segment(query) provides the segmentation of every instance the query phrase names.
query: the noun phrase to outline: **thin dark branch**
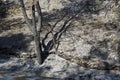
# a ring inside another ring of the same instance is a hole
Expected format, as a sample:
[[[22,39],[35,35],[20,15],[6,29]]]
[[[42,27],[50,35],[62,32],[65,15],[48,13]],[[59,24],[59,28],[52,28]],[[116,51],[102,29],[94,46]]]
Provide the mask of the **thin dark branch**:
[[[66,13],[62,18],[57,21],[56,22],[51,28],[51,30],[47,33],[46,34],[44,38],[42,40],[42,44],[43,48],[46,48],[47,45],[45,45],[45,41],[48,37],[48,36],[53,30],[59,22],[63,20],[64,17],[65,19],[66,15]]]
[[[39,2],[40,1],[36,1],[36,7],[38,14],[38,20],[37,31],[39,32],[38,35],[40,33],[42,26],[42,15],[41,8]]]
[[[52,27],[51,30],[52,32],[53,30],[59,22],[63,20],[67,15],[68,14],[64,14],[64,16],[60,19],[57,21],[56,22]]]
[[[23,15],[28,26],[31,31],[32,32],[33,32],[31,20],[28,18],[26,11],[25,5],[23,0],[19,0],[21,7]]]
[[[42,62],[42,54],[41,56],[42,52],[40,42],[40,37],[37,31],[36,22],[35,8],[35,4],[36,6],[35,1],[33,1],[32,8],[32,18],[33,28],[34,32],[32,33],[34,33],[34,37],[35,43],[36,52],[38,59],[39,64],[43,63]]]
[[[67,30],[68,26],[70,26],[70,22],[72,18],[73,17],[70,18],[64,22],[63,26],[61,28],[57,33],[53,35],[53,39],[48,42],[46,46],[46,50],[49,51],[53,48],[53,45],[57,51],[57,49],[59,44],[56,45],[56,48],[54,45],[59,42],[59,40],[64,32]]]
[[[36,2],[36,9],[38,13],[38,23],[36,27],[37,27],[36,30],[37,28],[37,32],[39,39],[41,42],[40,36],[40,32],[43,26],[42,23],[42,14],[40,5],[38,0]],[[39,43],[41,54],[42,52],[42,43],[40,42],[40,45]]]
[[[36,31],[37,32],[36,28],[36,24],[35,17],[36,19],[35,14],[35,5],[33,3],[32,8],[32,19],[33,27],[33,31],[34,35],[37,35]]]

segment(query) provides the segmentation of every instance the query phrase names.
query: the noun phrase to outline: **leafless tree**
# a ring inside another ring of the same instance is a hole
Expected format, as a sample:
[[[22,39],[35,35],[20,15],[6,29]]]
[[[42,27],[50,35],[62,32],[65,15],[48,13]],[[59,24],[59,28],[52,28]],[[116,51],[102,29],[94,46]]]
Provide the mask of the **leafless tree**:
[[[32,9],[32,21],[30,20],[26,12],[26,10],[25,5],[23,0],[19,0],[19,1],[21,5],[23,15],[27,24],[29,28],[33,34],[35,42],[35,46],[38,59],[39,64],[43,63],[42,62],[42,58],[41,53],[42,55],[42,49],[40,41],[40,31],[43,26],[42,25],[42,17],[41,8],[39,2],[39,0],[33,0]],[[37,19],[38,17],[38,22],[36,22],[36,18],[35,13],[36,15],[35,8],[37,11],[38,15]]]
[[[33,1],[32,6],[32,11],[31,9],[32,13],[32,20],[30,19],[29,18],[27,14],[26,9],[24,2],[24,0],[19,0],[21,7],[23,15],[28,26],[30,30],[33,34],[35,42],[35,48],[37,56],[37,57],[39,64],[42,64],[44,57],[47,57],[44,55],[48,55],[50,50],[53,48],[55,48],[55,51],[57,51],[58,45],[60,43],[58,43],[61,36],[66,30],[70,24],[70,20],[74,17],[71,17],[66,20],[58,31],[58,32],[55,33],[53,32],[55,27],[56,27],[56,26],[65,16],[60,19],[61,20],[56,21],[56,23],[52,26],[50,28],[49,32],[46,33],[45,37],[41,39],[40,36],[41,36],[40,33],[41,35],[41,30],[44,26],[42,25],[43,21],[42,17],[44,16],[42,16],[41,7],[39,3],[39,0],[31,0]],[[48,37],[50,33],[52,35],[52,39],[49,41],[47,42],[49,43],[45,44],[45,41]],[[36,14],[37,12],[37,16],[36,18]],[[36,21],[37,20],[39,21]]]
[[[57,24],[63,19],[66,17],[66,13],[60,20],[56,21],[54,25],[50,26],[50,30],[45,34],[44,38],[41,38],[41,29],[45,27],[42,25],[43,21],[43,16],[41,11],[41,7],[39,3],[40,3],[39,0],[32,0],[32,11],[31,9],[32,15],[32,21],[28,16],[26,10],[26,4],[24,4],[24,0],[19,0],[21,7],[23,15],[28,26],[30,30],[33,34],[35,42],[35,47],[38,60],[39,63],[41,64],[43,61],[43,57],[45,57],[45,55],[48,55],[51,49],[55,48],[55,51],[56,53],[59,45],[59,41],[62,35],[67,29],[70,25],[71,24],[71,20],[75,17],[80,14],[83,9],[88,8],[86,7],[90,5],[90,6],[92,5],[88,3],[90,2],[93,3],[96,0],[92,0],[93,1],[93,2],[91,2],[91,0],[86,0],[82,1],[81,0],[81,4],[78,4],[80,3],[77,3],[77,7],[78,7],[81,6],[81,7],[80,9],[79,7],[79,11],[77,14],[75,11],[74,15],[68,17],[63,23],[63,26],[62,24],[57,32],[54,32],[54,28],[55,29]],[[45,42],[49,35],[50,34],[52,35],[52,39],[50,40],[46,43]],[[85,4],[82,6],[81,5],[82,4]],[[37,13],[37,18],[36,16]]]

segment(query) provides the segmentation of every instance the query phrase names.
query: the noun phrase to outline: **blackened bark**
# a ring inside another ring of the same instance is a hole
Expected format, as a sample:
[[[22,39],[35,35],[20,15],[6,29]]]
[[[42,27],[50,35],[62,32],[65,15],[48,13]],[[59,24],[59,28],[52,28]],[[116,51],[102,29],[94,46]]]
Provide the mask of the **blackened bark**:
[[[38,5],[39,1],[35,2],[37,1],[33,0],[32,9],[32,20],[29,19],[27,14],[26,11],[25,5],[23,0],[19,0],[19,1],[21,5],[23,15],[27,24],[29,28],[33,34],[35,43],[35,48],[37,56],[38,62],[40,64],[42,64],[42,58],[41,53],[42,55],[42,49],[40,41],[40,32],[42,25],[42,18],[41,20],[42,16],[41,9],[39,3]],[[38,25],[35,24],[37,24],[36,21],[35,12],[35,8],[37,8],[38,14]]]
[[[23,15],[28,26],[31,32],[33,32],[32,25],[32,24],[29,18],[28,19],[28,14],[27,16],[25,5],[23,0],[19,0],[21,7]]]
[[[38,32],[37,33],[37,28],[35,18],[36,20],[35,13],[35,3],[33,3],[32,8],[32,18],[33,26],[34,36],[35,44],[35,48],[38,60],[38,63],[41,64],[42,64],[42,58],[40,48],[40,36]]]

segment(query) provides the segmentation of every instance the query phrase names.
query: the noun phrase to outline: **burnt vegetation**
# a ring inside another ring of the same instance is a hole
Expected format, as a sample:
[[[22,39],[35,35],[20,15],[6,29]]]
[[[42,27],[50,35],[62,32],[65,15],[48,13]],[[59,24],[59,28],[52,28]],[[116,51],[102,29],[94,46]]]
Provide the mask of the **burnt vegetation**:
[[[75,8],[65,7],[64,9],[60,10],[61,13],[65,15],[62,15],[61,19],[58,19],[52,26],[50,23],[48,28],[47,26],[47,28],[43,25],[44,21],[45,20],[46,23],[47,20],[46,19],[44,19],[44,13],[42,13],[40,4],[39,0],[33,0],[32,6],[31,9],[32,14],[32,18],[30,19],[27,14],[25,4],[23,0],[19,0],[21,7],[23,15],[28,26],[34,37],[35,45],[36,52],[38,60],[39,63],[42,64],[45,58],[49,55],[51,50],[54,49],[54,53],[57,53],[57,50],[59,46],[60,40],[61,37],[64,32],[69,28],[72,23],[73,20],[79,16],[84,13],[85,14],[99,14],[99,11],[103,10],[103,9],[108,9],[106,8],[110,5],[108,4],[104,5],[106,6],[100,7],[101,3],[102,4],[104,0],[87,0],[78,2],[76,1],[71,0],[71,4],[65,6],[69,6],[73,5],[74,7]],[[41,33],[43,29],[48,31],[43,35],[45,36],[41,38]],[[59,26],[57,26],[61,21],[63,24]],[[115,0],[115,4],[119,3],[118,2],[118,0]],[[48,37],[50,36],[52,37],[48,40]],[[107,10],[106,10],[106,14],[107,14]],[[47,19],[49,20],[50,18]],[[57,32],[56,30],[57,27]],[[57,11],[59,12],[59,10]],[[48,41],[46,41],[47,39]],[[49,27],[49,30],[48,29]]]
[[[40,4],[39,5],[40,1],[38,0],[32,0],[33,2],[31,8],[32,18],[28,17],[26,5],[24,2],[24,0],[19,0],[21,9],[26,22],[31,32],[33,37],[34,37],[35,45],[36,52],[38,60],[38,61],[41,65],[47,57],[51,52],[52,51],[53,53],[57,53],[58,48],[60,43],[60,40],[62,36],[69,28],[74,27],[72,23],[73,22],[78,19],[80,19],[83,14],[89,14],[89,17],[91,17],[91,14],[99,14],[99,11],[104,10],[106,10],[106,15],[108,11],[107,7],[111,6],[109,4],[109,3],[104,6],[100,7],[100,5],[105,1],[103,0],[88,0],[80,1],[70,0],[70,4],[64,5],[66,6],[62,9],[58,10],[56,9],[53,14],[42,12]],[[7,6],[5,2],[4,4],[2,0],[0,0],[0,18],[5,17],[6,12],[8,7],[5,6]],[[7,23],[9,26],[19,24],[16,22],[9,25],[9,23]],[[119,0],[114,0],[115,4],[116,5],[117,5]],[[0,23],[0,25],[6,25],[6,23]],[[54,21],[54,24],[49,24],[49,22],[51,22]],[[43,31],[45,35],[44,36],[42,35]],[[21,24],[24,22],[18,22]],[[47,25],[47,26],[45,25],[46,23]],[[9,4],[11,4],[10,2]]]

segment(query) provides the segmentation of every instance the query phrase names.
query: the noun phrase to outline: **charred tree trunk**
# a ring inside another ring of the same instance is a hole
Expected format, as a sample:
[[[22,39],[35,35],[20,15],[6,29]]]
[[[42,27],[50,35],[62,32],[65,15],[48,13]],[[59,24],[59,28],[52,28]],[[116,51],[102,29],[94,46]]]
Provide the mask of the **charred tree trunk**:
[[[42,52],[42,49],[40,41],[40,32],[42,25],[42,15],[40,5],[38,0],[33,0],[32,9],[32,20],[29,19],[27,15],[25,5],[23,0],[19,0],[19,1],[21,5],[23,15],[27,24],[29,28],[33,34],[35,43],[35,47],[36,53],[38,59],[38,63],[41,64],[42,64],[42,54],[41,56]],[[35,9],[37,9],[38,15],[38,22],[36,22],[36,17],[35,13],[36,15]]]

